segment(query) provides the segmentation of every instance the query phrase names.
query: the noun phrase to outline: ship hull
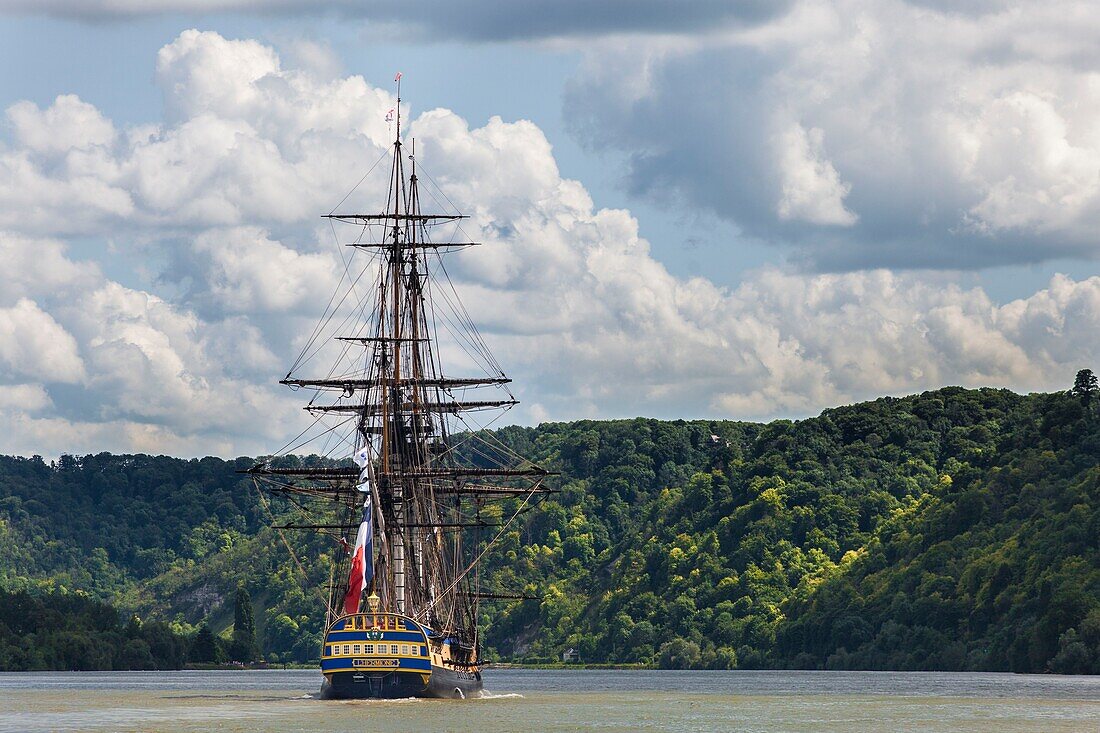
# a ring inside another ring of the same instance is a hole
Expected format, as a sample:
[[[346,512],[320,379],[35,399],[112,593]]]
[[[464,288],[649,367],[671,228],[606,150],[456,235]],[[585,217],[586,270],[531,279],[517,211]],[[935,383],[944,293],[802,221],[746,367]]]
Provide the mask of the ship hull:
[[[451,639],[437,635],[411,618],[400,614],[370,612],[340,617],[326,631],[321,661],[321,670],[324,676],[320,694],[321,699],[391,699],[422,697],[455,699],[475,696],[482,688],[479,666],[468,657],[455,657],[463,651],[453,649]]]
[[[475,697],[483,690],[480,672],[464,672],[433,666],[426,685],[422,674],[405,672],[372,673],[368,672],[341,672],[328,675],[322,683],[320,694],[321,699],[335,700],[344,699],[398,699],[414,697],[429,698],[460,699]]]

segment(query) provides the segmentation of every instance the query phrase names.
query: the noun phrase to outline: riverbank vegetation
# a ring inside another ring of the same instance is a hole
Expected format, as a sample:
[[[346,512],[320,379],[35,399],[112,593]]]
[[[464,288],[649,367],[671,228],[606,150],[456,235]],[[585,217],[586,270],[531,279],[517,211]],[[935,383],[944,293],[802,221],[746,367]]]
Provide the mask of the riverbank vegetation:
[[[1100,404],[1086,382],[1076,393],[1018,395],[1005,390],[950,388],[834,409],[812,419],[763,424],[723,421],[585,421],[496,430],[496,437],[520,453],[562,472],[556,494],[506,528],[482,573],[485,591],[536,595],[539,600],[499,601],[482,607],[486,656],[502,662],[551,663],[572,647],[584,663],[699,668],[963,669],[1100,673]],[[237,472],[254,461],[101,455],[47,462],[34,458],[0,458],[0,584],[29,603],[81,593],[89,609],[106,600],[122,609],[119,625],[96,632],[145,642],[155,663],[174,658],[153,651],[154,628],[176,629],[193,644],[203,623],[227,650],[233,639],[237,587],[248,590],[255,609],[254,652],[278,664],[316,657],[328,574],[323,558],[341,550],[331,539],[303,534],[284,538],[269,527],[272,516],[294,517],[294,507],[260,501],[254,487]],[[145,618],[150,637],[124,637],[126,616]],[[8,658],[50,664],[10,652]]]
[[[248,591],[241,585],[235,595],[233,632],[227,637],[218,637],[205,622],[195,628],[183,622],[143,621],[134,614],[124,623],[122,612],[110,604],[93,598],[83,591],[43,590],[0,591],[0,671],[66,670],[71,671],[108,670],[172,670],[186,666],[202,668],[243,668],[258,663],[260,655],[254,636],[254,623]]]

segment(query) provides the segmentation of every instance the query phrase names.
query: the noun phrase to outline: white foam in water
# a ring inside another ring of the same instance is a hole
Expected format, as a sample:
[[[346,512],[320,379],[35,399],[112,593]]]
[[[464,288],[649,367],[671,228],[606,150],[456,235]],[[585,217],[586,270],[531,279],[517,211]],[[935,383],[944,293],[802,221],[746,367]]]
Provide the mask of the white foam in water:
[[[476,699],[495,699],[524,698],[524,695],[517,693],[507,693],[495,694],[483,689],[479,693]]]
[[[333,700],[328,702],[335,702],[339,704],[356,705],[382,705],[403,704],[418,703],[421,699],[414,697],[408,697],[406,698],[366,698],[344,699]]]

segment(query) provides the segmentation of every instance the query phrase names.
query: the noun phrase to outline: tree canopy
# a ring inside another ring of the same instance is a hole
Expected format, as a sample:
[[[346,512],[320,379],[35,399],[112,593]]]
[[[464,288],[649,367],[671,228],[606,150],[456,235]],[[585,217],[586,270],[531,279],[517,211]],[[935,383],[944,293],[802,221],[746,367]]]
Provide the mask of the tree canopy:
[[[555,494],[507,528],[482,568],[482,591],[534,595],[538,600],[484,602],[481,620],[485,653],[493,659],[548,663],[572,646],[586,662],[636,663],[672,667],[935,669],[1100,672],[1100,422],[1080,393],[1096,383],[1080,376],[1081,388],[1058,394],[1017,395],[1006,390],[949,388],[833,409],[807,420],[770,422],[619,420],[558,423],[498,429],[494,436],[510,448],[562,472]],[[252,486],[235,472],[253,461],[101,454],[57,460],[0,457],[0,586],[17,593],[27,590],[112,602],[119,612],[170,623],[189,642],[193,661],[239,657],[260,655],[275,662],[317,658],[330,557],[343,550],[329,538],[304,534],[287,537],[303,566],[293,561]],[[273,517],[294,517],[294,506],[270,502]],[[134,643],[125,658],[148,665],[141,644]],[[11,655],[30,666],[49,663]],[[505,503],[502,517],[519,506]]]

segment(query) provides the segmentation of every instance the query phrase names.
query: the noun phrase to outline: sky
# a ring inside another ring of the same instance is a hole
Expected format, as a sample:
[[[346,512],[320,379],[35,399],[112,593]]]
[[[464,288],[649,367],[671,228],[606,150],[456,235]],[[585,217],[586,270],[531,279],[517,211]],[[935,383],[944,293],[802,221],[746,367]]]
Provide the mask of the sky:
[[[1088,2],[812,0],[676,3],[653,0],[464,2],[373,0],[0,0],[0,391],[0,452],[43,456],[101,451],[233,456],[272,453],[307,425],[302,396],[276,384],[291,367],[345,271],[342,250],[321,218],[348,194],[392,141],[385,113],[396,104],[393,75],[402,71],[402,107],[422,165],[447,201],[470,216],[462,233],[487,245],[454,256],[449,270],[457,290],[522,402],[497,424],[621,417],[765,419],[805,417],[835,405],[951,385],[1005,387],[1022,392],[1066,389],[1079,368],[1100,366],[1100,46],[1100,16]],[[370,175],[348,203],[377,205]]]

